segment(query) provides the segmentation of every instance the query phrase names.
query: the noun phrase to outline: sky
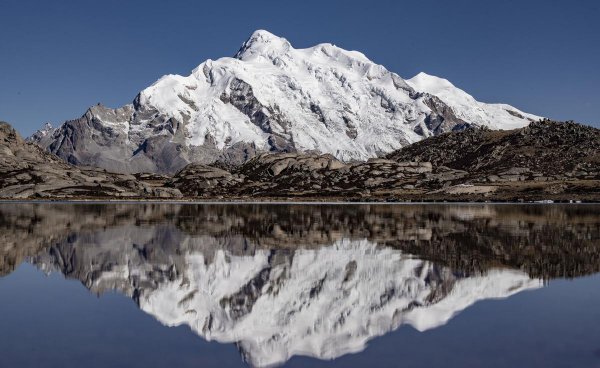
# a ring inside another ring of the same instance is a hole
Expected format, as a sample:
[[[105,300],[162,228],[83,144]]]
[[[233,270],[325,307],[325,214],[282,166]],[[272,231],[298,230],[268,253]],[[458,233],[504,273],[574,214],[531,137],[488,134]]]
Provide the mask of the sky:
[[[600,3],[596,0],[504,0],[500,1],[460,0],[417,0],[407,1],[370,0],[236,1],[70,0],[54,1],[0,0],[0,119],[10,122],[24,135],[29,135],[45,122],[59,124],[66,120],[80,117],[89,106],[100,103],[114,108],[132,102],[137,93],[165,74],[187,75],[204,60],[233,55],[255,29],[265,29],[290,41],[295,48],[303,48],[326,42],[348,49],[361,51],[371,59],[404,78],[409,78],[422,71],[445,78],[480,101],[508,103],[524,111],[558,120],[572,120],[600,127]]]

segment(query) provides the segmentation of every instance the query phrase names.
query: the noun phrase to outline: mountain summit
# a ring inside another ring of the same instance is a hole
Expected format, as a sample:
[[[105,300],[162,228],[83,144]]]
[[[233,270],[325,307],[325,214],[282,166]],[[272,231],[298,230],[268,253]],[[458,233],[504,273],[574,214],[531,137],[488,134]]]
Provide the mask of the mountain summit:
[[[232,59],[228,57],[202,62],[189,76],[167,75],[139,93],[132,103],[117,109],[112,109],[99,105],[91,107],[81,118],[66,122],[56,129],[33,135],[31,139],[50,151],[74,164],[98,166],[112,171],[174,173],[191,162],[210,163],[219,160],[231,163],[241,163],[261,152],[311,152],[328,153],[343,161],[359,161],[385,154],[427,137],[475,125],[502,128],[522,127],[539,118],[507,105],[496,105],[481,103],[443,79],[421,74],[407,81],[370,60],[360,52],[344,50],[331,44],[321,44],[307,49],[296,49],[286,40],[263,30],[253,33]]]

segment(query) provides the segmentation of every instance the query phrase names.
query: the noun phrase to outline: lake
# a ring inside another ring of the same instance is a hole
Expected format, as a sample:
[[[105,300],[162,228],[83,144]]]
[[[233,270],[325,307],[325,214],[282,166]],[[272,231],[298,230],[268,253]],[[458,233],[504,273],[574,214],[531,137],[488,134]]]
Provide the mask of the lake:
[[[583,204],[233,204],[121,203],[0,203],[0,367],[237,367],[241,366],[344,367],[600,367],[600,206]]]

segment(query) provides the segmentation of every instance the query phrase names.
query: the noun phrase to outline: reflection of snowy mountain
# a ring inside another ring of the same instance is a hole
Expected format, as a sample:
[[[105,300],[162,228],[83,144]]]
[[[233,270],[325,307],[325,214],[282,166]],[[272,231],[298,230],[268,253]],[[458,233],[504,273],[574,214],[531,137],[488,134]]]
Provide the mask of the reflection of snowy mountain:
[[[240,252],[241,238],[221,239],[209,237],[187,237],[155,226],[151,232],[141,228],[128,228],[128,232],[98,234],[94,237],[77,239],[68,246],[51,248],[47,256],[38,256],[34,261],[42,268],[58,268],[70,276],[77,277],[92,290],[99,291],[115,288],[136,300],[141,308],[167,326],[188,325],[199,335],[210,340],[237,343],[245,357],[251,364],[260,366],[282,364],[294,355],[305,355],[328,359],[363,350],[367,341],[407,324],[422,331],[443,325],[457,313],[479,300],[506,297],[523,290],[541,287],[541,281],[531,279],[523,272],[505,269],[490,270],[484,275],[470,276],[453,273],[450,269],[417,259],[392,248],[382,247],[365,240],[341,240],[317,249],[279,250],[256,249]],[[174,248],[158,253],[143,245],[150,243],[174,244]]]

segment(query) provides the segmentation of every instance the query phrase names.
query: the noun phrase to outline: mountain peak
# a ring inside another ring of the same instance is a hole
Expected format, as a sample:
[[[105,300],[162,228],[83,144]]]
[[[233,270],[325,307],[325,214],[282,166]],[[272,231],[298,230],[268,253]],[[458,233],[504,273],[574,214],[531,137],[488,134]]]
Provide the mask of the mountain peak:
[[[46,137],[50,136],[54,131],[55,130],[51,123],[47,122],[43,125],[43,126],[32,134],[32,136],[28,137],[26,140],[30,142],[38,142],[45,138]]]
[[[526,113],[512,106],[500,104],[491,104],[476,101],[474,97],[456,86],[446,79],[431,75],[421,72],[412,78],[405,81],[416,91],[427,93],[436,96],[447,104],[453,111],[456,116],[461,119],[474,125],[485,126],[495,129],[512,129],[521,128],[533,121],[539,120],[542,117]]]
[[[249,40],[260,40],[264,41],[275,40],[283,40],[283,38],[275,35],[267,30],[259,29],[255,31],[254,31],[250,37]]]
[[[246,60],[258,56],[265,56],[270,58],[276,54],[284,53],[291,48],[291,45],[285,38],[279,37],[265,30],[260,29],[253,32],[253,33],[243,44],[234,57],[241,60]]]
[[[412,78],[406,81],[410,84],[418,86],[421,86],[421,88],[415,88],[418,89],[426,89],[430,91],[435,90],[446,88],[456,88],[451,82],[446,79],[431,75],[424,72],[420,72]]]

